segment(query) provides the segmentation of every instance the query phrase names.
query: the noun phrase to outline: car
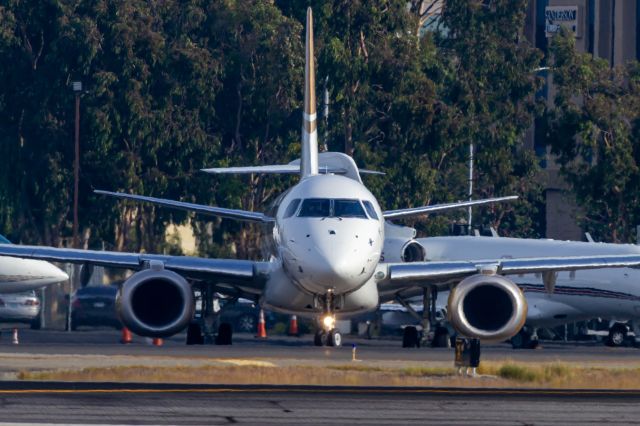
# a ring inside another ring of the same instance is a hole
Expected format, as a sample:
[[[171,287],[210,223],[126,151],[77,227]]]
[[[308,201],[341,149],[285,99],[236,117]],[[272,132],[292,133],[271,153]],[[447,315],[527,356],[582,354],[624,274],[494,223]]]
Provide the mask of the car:
[[[77,290],[74,294],[72,298],[71,330],[75,330],[81,326],[106,326],[118,329],[122,329],[122,324],[116,313],[116,297],[118,290],[118,285],[100,285],[96,286],[88,286]]]
[[[248,300],[240,299],[234,303],[224,303],[221,310],[220,321],[222,323],[227,323],[231,324],[234,332],[252,333],[256,333],[260,308],[254,303]]]
[[[35,291],[26,291],[28,292],[5,294],[0,294],[0,322],[17,322],[30,324],[31,328],[36,329],[40,329],[40,320],[39,315],[41,308],[40,300],[36,295]]]

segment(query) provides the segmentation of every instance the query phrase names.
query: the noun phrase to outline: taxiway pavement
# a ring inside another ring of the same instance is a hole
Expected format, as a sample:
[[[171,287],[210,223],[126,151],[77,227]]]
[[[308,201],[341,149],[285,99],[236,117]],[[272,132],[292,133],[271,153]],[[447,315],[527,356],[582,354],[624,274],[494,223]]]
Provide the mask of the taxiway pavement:
[[[166,340],[162,347],[153,346],[144,338],[135,337],[133,344],[119,344],[119,332],[107,329],[87,330],[73,332],[20,330],[20,344],[14,346],[10,331],[5,328],[0,336],[0,387],[1,426],[6,422],[41,424],[315,424],[460,424],[483,425],[516,424],[637,424],[640,414],[640,392],[483,389],[299,387],[283,386],[203,386],[147,384],[51,383],[12,381],[18,371],[136,365],[192,365],[235,362],[249,360],[283,366],[345,364],[351,360],[351,343],[357,344],[358,358],[368,365],[397,366],[452,366],[453,350],[426,348],[402,349],[399,340],[370,340],[347,337],[342,348],[319,348],[312,345],[311,336],[256,339],[250,335],[237,335],[233,346],[185,346],[183,334]],[[514,350],[507,344],[483,346],[483,359],[499,361],[507,359],[531,363],[560,361],[572,364],[618,366],[639,366],[640,348],[608,348],[596,342],[575,344],[545,342],[540,350]]]
[[[244,358],[268,361],[280,366],[316,364],[320,365],[342,363],[351,360],[353,343],[357,346],[357,357],[363,361],[385,365],[394,366],[398,363],[409,365],[451,366],[453,359],[453,350],[442,348],[401,348],[401,340],[369,340],[345,335],[343,347],[338,348],[316,347],[312,345],[312,335],[298,337],[274,336],[264,340],[255,338],[249,334],[234,335],[234,344],[230,346],[202,345],[186,346],[184,334],[164,340],[163,346],[153,346],[149,340],[135,335],[133,343],[125,345],[119,343],[120,332],[109,329],[90,329],[72,332],[22,329],[19,333],[19,345],[12,344],[11,329],[2,329],[0,336],[0,360],[13,356],[18,359],[25,359],[32,355],[51,358],[58,355],[76,355],[89,359],[93,356],[147,357],[151,358],[202,359]],[[487,361],[546,362],[561,361],[580,365],[613,367],[640,364],[640,349],[633,347],[609,348],[598,342],[575,343],[543,342],[538,350],[513,350],[509,344],[482,345],[482,359]],[[6,371],[11,365],[3,361],[0,365],[0,371]]]
[[[174,385],[0,382],[0,401],[3,419],[18,423],[41,424],[151,424],[206,425],[244,424],[359,425],[453,424],[480,425],[636,424],[640,414],[640,392],[592,392],[565,390],[516,390],[412,388],[407,389],[379,388],[261,386],[237,386],[229,387]]]

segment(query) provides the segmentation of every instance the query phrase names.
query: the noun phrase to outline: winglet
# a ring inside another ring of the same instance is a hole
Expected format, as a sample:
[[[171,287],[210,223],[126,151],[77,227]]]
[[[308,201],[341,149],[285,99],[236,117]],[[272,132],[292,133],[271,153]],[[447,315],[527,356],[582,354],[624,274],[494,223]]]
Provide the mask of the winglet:
[[[318,174],[318,156],[317,123],[315,85],[314,48],[313,39],[313,25],[312,8],[307,8],[305,47],[306,52],[305,73],[305,88],[303,117],[302,136],[302,147],[300,172],[301,178]]]

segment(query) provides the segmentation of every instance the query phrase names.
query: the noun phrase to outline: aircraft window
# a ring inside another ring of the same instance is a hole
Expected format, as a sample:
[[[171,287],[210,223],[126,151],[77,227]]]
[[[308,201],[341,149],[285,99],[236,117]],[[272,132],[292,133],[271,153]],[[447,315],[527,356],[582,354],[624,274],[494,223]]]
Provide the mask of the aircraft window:
[[[366,200],[364,201],[363,202],[364,206],[370,218],[377,220],[378,220],[378,217],[375,211],[375,209],[371,202]]]
[[[306,199],[302,202],[302,206],[299,214],[297,215],[300,217],[326,217],[330,216],[330,206],[331,204],[330,199],[317,199],[313,198],[311,199]]]
[[[348,217],[367,218],[364,210],[362,206],[358,200],[344,199],[335,199],[334,202],[334,212],[333,216],[340,217]]]
[[[299,205],[301,200],[299,199],[295,199],[291,201],[291,202],[288,206],[284,214],[284,218],[286,218],[290,217],[294,215]]]

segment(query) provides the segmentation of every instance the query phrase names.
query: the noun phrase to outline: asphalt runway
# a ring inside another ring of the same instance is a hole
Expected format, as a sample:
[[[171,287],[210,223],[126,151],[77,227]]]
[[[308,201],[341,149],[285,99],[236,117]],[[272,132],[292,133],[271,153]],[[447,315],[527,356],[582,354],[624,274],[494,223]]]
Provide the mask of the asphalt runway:
[[[247,386],[222,387],[178,385],[131,385],[109,384],[0,382],[0,404],[3,421],[13,424],[141,424],[204,425],[246,424],[359,425],[454,424],[477,425],[636,424],[640,414],[640,392],[599,392],[535,390],[531,391],[515,390],[416,388],[404,389],[382,388]]]

